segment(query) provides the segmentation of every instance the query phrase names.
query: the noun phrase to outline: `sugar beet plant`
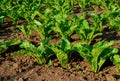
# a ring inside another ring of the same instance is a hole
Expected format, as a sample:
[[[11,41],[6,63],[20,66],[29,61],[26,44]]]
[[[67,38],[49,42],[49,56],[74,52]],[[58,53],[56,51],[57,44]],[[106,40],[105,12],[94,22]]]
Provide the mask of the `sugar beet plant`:
[[[111,6],[110,10],[109,11],[109,15],[110,17],[109,18],[110,24],[109,28],[112,29],[116,30],[118,34],[119,32],[120,34],[120,16],[119,18],[120,14],[120,8],[114,7],[116,6]]]
[[[91,20],[92,26],[95,26],[93,27],[97,30],[96,31],[101,32],[105,29],[103,28],[106,28],[106,24],[108,23],[108,15],[104,13],[105,14],[100,14],[102,13],[98,14],[92,13],[89,15],[91,16]]]
[[[51,7],[55,8],[55,11],[53,11],[54,15],[53,16],[54,26],[50,29],[52,30],[56,33],[62,38],[64,38],[69,39],[71,35],[75,30],[77,26],[75,23],[74,18],[70,20],[68,20],[68,18],[73,7],[73,4],[72,6],[70,1],[60,0],[62,1],[54,1],[57,3],[53,3],[55,4]]]
[[[48,45],[49,40],[43,40],[43,41],[39,43],[41,44],[37,47],[33,44],[29,42],[22,42],[22,44],[20,46],[21,50],[18,51],[11,56],[23,55],[21,54],[27,54],[27,55],[32,57],[37,63],[41,65],[45,63],[46,63],[46,62],[48,59],[52,54],[49,50],[48,48],[49,46],[48,47],[49,43]]]
[[[62,39],[60,44],[55,44],[50,47],[49,48],[53,51],[57,58],[60,62],[61,66],[64,68],[66,68],[68,64],[69,58],[70,57],[73,50],[72,51],[72,47],[69,40],[67,39]]]
[[[88,21],[84,19],[79,19],[80,24],[79,25],[76,29],[76,32],[78,36],[79,36],[81,40],[85,42],[85,43],[89,45],[94,38],[102,35],[102,33],[98,33],[100,32],[96,33],[97,30],[95,26],[91,26],[90,28]]]
[[[117,66],[117,70],[120,74],[120,55],[116,54],[114,56],[113,54],[110,58],[110,59],[113,63],[113,64]]]
[[[79,43],[74,45],[73,49],[79,52],[82,57],[86,60],[87,60],[87,61],[90,65],[92,69],[93,72],[98,72],[100,69],[102,65],[103,65],[107,58],[111,58],[109,57],[112,56],[117,57],[115,56],[113,55],[116,54],[117,54],[118,50],[119,49],[114,48],[110,48],[110,46],[114,44],[114,41],[110,41],[109,43],[104,43],[104,39],[103,41],[101,41],[97,43],[92,47],[84,43]],[[117,60],[113,59],[113,62],[116,63],[116,61]]]

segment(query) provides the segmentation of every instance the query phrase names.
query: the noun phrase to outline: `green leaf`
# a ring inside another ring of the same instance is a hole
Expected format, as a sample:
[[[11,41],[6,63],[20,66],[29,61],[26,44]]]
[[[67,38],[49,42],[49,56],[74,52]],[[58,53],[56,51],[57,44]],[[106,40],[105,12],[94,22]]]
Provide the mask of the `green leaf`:
[[[99,68],[98,70],[99,70],[101,66],[102,66],[106,59],[107,58],[117,53],[118,53],[118,49],[116,48],[112,48],[114,49],[104,49],[101,54],[100,57],[103,57],[99,59],[101,60],[98,60],[99,64],[98,62]]]
[[[6,42],[6,46],[10,46],[20,44],[21,42],[21,40],[7,40]]]
[[[31,52],[24,50],[20,50],[16,52],[11,55],[12,57],[22,55],[26,54],[30,54],[31,56]]]
[[[120,55],[118,54],[116,54],[112,56],[111,55],[110,59],[113,63],[114,64],[117,66],[117,70],[120,74]]]
[[[70,50],[71,48],[70,42],[66,39],[62,39],[61,46],[61,50],[66,51]]]
[[[34,20],[34,24],[38,25],[36,26],[40,26],[43,25],[39,22],[41,21],[36,20]]]
[[[77,43],[73,45],[72,49],[80,53],[80,54],[83,58],[89,62],[89,60],[93,59],[92,58],[91,53],[92,48],[90,46],[83,42],[79,42],[81,43]]]
[[[29,38],[32,32],[31,25],[21,25],[19,28],[26,37]]]
[[[37,49],[36,48],[34,45],[28,42],[23,42],[20,46],[20,47],[25,49],[26,50],[34,53],[34,51],[35,53]]]
[[[6,51],[10,46],[20,44],[21,42],[21,40],[7,40],[4,44],[2,39],[1,41],[0,39],[0,54]]]
[[[37,49],[37,53],[42,54],[44,53],[45,49],[44,45],[42,44],[44,43],[40,43],[40,45]]]
[[[67,53],[66,53],[63,51],[59,49],[54,47],[50,47],[54,53],[55,53],[57,57],[60,62],[61,66],[64,68],[66,68],[68,63],[68,57]]]

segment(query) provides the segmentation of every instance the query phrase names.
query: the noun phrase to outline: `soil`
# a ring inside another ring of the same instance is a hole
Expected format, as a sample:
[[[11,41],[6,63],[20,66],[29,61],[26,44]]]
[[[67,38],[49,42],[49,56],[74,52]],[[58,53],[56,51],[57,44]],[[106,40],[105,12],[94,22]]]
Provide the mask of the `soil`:
[[[109,59],[106,61],[102,67],[102,69],[97,73],[93,73],[88,63],[81,57],[76,53],[74,54],[75,60],[74,58],[70,58],[73,60],[69,62],[68,68],[62,68],[60,65],[60,64],[56,58],[55,57],[52,61],[52,65],[50,67],[49,64],[45,64],[41,66],[36,63],[33,58],[30,57],[26,55],[12,57],[10,56],[20,48],[18,46],[14,46],[9,49],[4,53],[0,55],[0,81],[120,81],[120,75],[116,70],[116,66],[113,65],[109,60]],[[23,34],[18,29],[16,26],[12,25],[10,20],[8,18],[7,20],[0,30],[0,39],[5,39],[3,40],[12,39],[20,39],[34,43],[36,46],[39,45],[40,39],[36,32],[33,32],[31,37],[29,40],[25,38]],[[94,43],[101,40],[102,39],[106,38],[106,41],[115,40],[115,42],[120,42],[120,36],[116,34],[114,30],[109,30],[109,31],[106,29],[103,36],[95,39],[93,42]],[[75,41],[80,41],[77,35],[75,34],[70,37]],[[51,40],[51,42],[59,42],[59,39],[56,38],[56,39]],[[115,44],[114,47],[116,47],[120,49],[120,44]],[[23,20],[22,24],[24,22]]]

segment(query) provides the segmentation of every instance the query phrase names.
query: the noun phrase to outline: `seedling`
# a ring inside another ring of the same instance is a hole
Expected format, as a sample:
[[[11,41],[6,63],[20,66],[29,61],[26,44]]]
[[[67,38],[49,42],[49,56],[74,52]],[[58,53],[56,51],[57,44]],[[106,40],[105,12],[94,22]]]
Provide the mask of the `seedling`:
[[[114,48],[108,48],[115,43],[113,42],[115,41],[111,41],[107,43],[104,43],[104,39],[103,41],[101,41],[97,43],[92,47],[84,43],[81,43],[74,45],[73,49],[79,52],[82,57],[86,60],[87,60],[87,61],[90,65],[92,69],[92,71],[96,73],[97,72],[99,71],[101,67],[104,63],[106,60],[106,59],[115,54],[118,52],[118,49]]]

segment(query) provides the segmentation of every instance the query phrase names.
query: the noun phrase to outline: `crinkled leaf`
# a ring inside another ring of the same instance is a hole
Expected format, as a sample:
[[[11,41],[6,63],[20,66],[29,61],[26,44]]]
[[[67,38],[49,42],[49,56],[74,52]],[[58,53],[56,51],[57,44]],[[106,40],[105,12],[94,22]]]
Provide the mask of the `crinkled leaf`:
[[[21,43],[21,40],[7,40],[3,45],[3,40],[0,40],[0,54],[4,52],[8,49],[9,46],[16,45]]]
[[[71,49],[71,46],[69,40],[65,39],[62,39],[61,46],[61,50],[65,51],[65,52]]]
[[[61,66],[64,68],[66,68],[68,63],[68,55],[66,53],[59,49],[54,47],[51,47],[52,51],[56,54],[57,57],[60,62]]]
[[[16,45],[21,43],[21,40],[9,40],[6,42],[6,46]]]
[[[101,66],[102,65],[106,59],[106,57],[104,61],[103,58],[105,57],[100,57],[100,55],[103,51],[104,49],[100,47],[98,48],[93,48],[91,53],[93,57],[93,59],[92,57],[90,64],[91,62],[91,67],[93,72],[97,72],[99,70],[99,66],[100,68]],[[103,63],[101,63],[101,65],[100,64],[98,66],[99,60],[100,58],[100,61],[103,61]],[[102,59],[101,60],[101,58],[102,58]]]
[[[114,41],[110,41],[109,43],[104,44],[104,40],[100,42],[99,42],[93,46],[92,53],[91,53],[93,57],[91,60],[91,65],[93,73],[94,72],[98,72],[101,67],[108,57],[109,57],[113,54],[117,53],[118,51],[118,49],[112,48],[114,49],[109,49],[110,46],[114,44]]]
[[[78,43],[74,44],[75,45],[71,48],[74,50],[80,53],[81,56],[89,62],[90,59],[91,61],[92,55],[91,57],[91,52],[92,48],[88,45],[85,44],[87,43]]]
[[[32,29],[31,25],[21,25],[19,28],[26,37],[29,38],[32,32],[32,31],[31,27]]]
[[[113,63],[114,64],[117,66],[117,70],[120,74],[120,55],[118,54],[116,54],[112,56],[111,55],[110,59]]]
[[[99,57],[98,62],[98,72],[99,70],[108,57],[109,57],[117,53],[118,51],[118,49],[116,48],[112,48],[114,49],[107,49],[103,50],[103,51]]]
[[[36,47],[32,44],[28,42],[24,42],[19,46],[22,48],[26,50],[34,53],[36,51]]]
[[[25,54],[31,55],[31,52],[24,50],[20,50],[16,52],[11,55],[13,58],[13,56],[17,56]]]
[[[94,45],[93,48],[98,48],[102,46],[103,45],[105,40],[103,40],[99,42]]]

